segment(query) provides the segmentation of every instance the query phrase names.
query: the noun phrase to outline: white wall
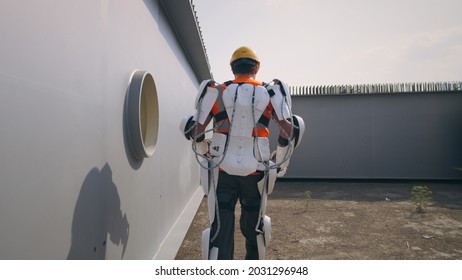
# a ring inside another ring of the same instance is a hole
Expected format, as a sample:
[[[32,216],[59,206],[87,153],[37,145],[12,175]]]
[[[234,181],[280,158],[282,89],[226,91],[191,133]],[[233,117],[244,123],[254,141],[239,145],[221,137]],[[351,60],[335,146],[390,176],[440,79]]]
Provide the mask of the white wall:
[[[81,258],[134,259],[173,258],[202,195],[199,187],[198,168],[192,155],[189,143],[179,134],[178,125],[181,118],[192,111],[197,81],[156,1],[101,0],[69,1],[10,1],[0,2],[0,32],[2,39],[0,46],[0,136],[0,259],[52,259]],[[138,161],[133,158],[126,140],[124,122],[124,102],[130,75],[134,69],[146,70],[153,75],[157,87],[160,116],[157,149],[151,158]]]

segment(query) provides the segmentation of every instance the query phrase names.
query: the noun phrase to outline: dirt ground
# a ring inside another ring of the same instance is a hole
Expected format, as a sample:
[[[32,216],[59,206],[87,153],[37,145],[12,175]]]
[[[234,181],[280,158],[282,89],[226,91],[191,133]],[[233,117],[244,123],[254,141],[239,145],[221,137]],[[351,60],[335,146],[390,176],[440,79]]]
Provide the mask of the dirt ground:
[[[267,215],[271,217],[272,225],[272,239],[267,251],[266,259],[279,260],[302,259],[325,260],[398,260],[403,259],[422,260],[462,260],[462,182],[405,182],[387,181],[383,182],[297,181],[277,181],[275,191],[269,196]],[[201,259],[200,246],[201,231],[208,227],[207,205],[204,199],[175,258],[190,260]],[[410,200],[410,191],[414,185],[426,185],[433,193],[433,202],[424,213],[417,213],[414,205]],[[243,237],[237,227],[235,235],[235,259],[243,259],[245,254]],[[240,207],[236,206],[236,219],[239,219]],[[311,192],[311,200],[305,197],[306,190]]]

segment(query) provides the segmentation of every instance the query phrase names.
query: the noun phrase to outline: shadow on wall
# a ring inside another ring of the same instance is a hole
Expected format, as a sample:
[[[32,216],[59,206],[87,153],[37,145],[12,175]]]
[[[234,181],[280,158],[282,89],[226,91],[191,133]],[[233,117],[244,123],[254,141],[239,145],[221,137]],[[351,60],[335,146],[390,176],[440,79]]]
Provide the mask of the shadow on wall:
[[[89,172],[84,181],[75,207],[72,226],[72,244],[68,255],[68,259],[83,259],[87,260],[98,259],[105,259],[107,238],[116,245],[122,244],[123,246],[121,257],[123,259],[128,242],[129,234],[129,225],[126,214],[122,215],[120,199],[116,186],[112,180],[112,170],[107,163],[100,172],[96,167]]]

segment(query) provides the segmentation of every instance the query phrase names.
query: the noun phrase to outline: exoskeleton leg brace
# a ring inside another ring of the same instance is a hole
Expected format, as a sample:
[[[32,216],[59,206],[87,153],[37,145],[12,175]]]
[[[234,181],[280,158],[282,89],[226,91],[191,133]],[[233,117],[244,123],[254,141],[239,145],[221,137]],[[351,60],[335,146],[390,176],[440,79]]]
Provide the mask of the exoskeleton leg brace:
[[[266,215],[266,211],[267,201],[268,196],[272,191],[274,187],[275,182],[277,175],[276,169],[270,169],[264,173],[264,178],[258,183],[258,187],[261,195],[261,201],[259,213],[259,218],[255,230],[257,233],[257,244],[259,256],[260,260],[264,259],[266,254],[266,249],[270,242],[271,238],[271,218]]]
[[[207,197],[208,210],[209,220],[210,226],[211,226],[215,218],[218,213],[218,204],[216,195],[216,191],[218,179],[218,174],[219,174],[217,165],[214,159],[204,159],[203,164],[209,168],[201,168],[201,176],[202,186]],[[214,247],[210,248],[210,244],[214,241],[214,237],[211,237],[211,227],[209,227],[202,232],[202,258],[205,260],[216,260],[218,257],[218,248]],[[217,234],[219,231],[220,223],[218,218],[218,227]]]

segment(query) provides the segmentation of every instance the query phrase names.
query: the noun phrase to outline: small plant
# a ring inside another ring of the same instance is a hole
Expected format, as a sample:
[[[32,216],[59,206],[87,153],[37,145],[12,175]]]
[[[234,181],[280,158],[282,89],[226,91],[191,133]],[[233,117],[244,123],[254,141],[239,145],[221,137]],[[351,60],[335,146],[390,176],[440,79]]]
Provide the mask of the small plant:
[[[411,191],[411,197],[412,203],[413,201],[416,206],[416,211],[421,214],[432,201],[432,191],[431,191],[425,186],[414,186]]]
[[[305,194],[304,200],[305,202],[305,206],[306,210],[308,208],[311,201],[312,197],[311,191],[307,190],[304,194]]]

